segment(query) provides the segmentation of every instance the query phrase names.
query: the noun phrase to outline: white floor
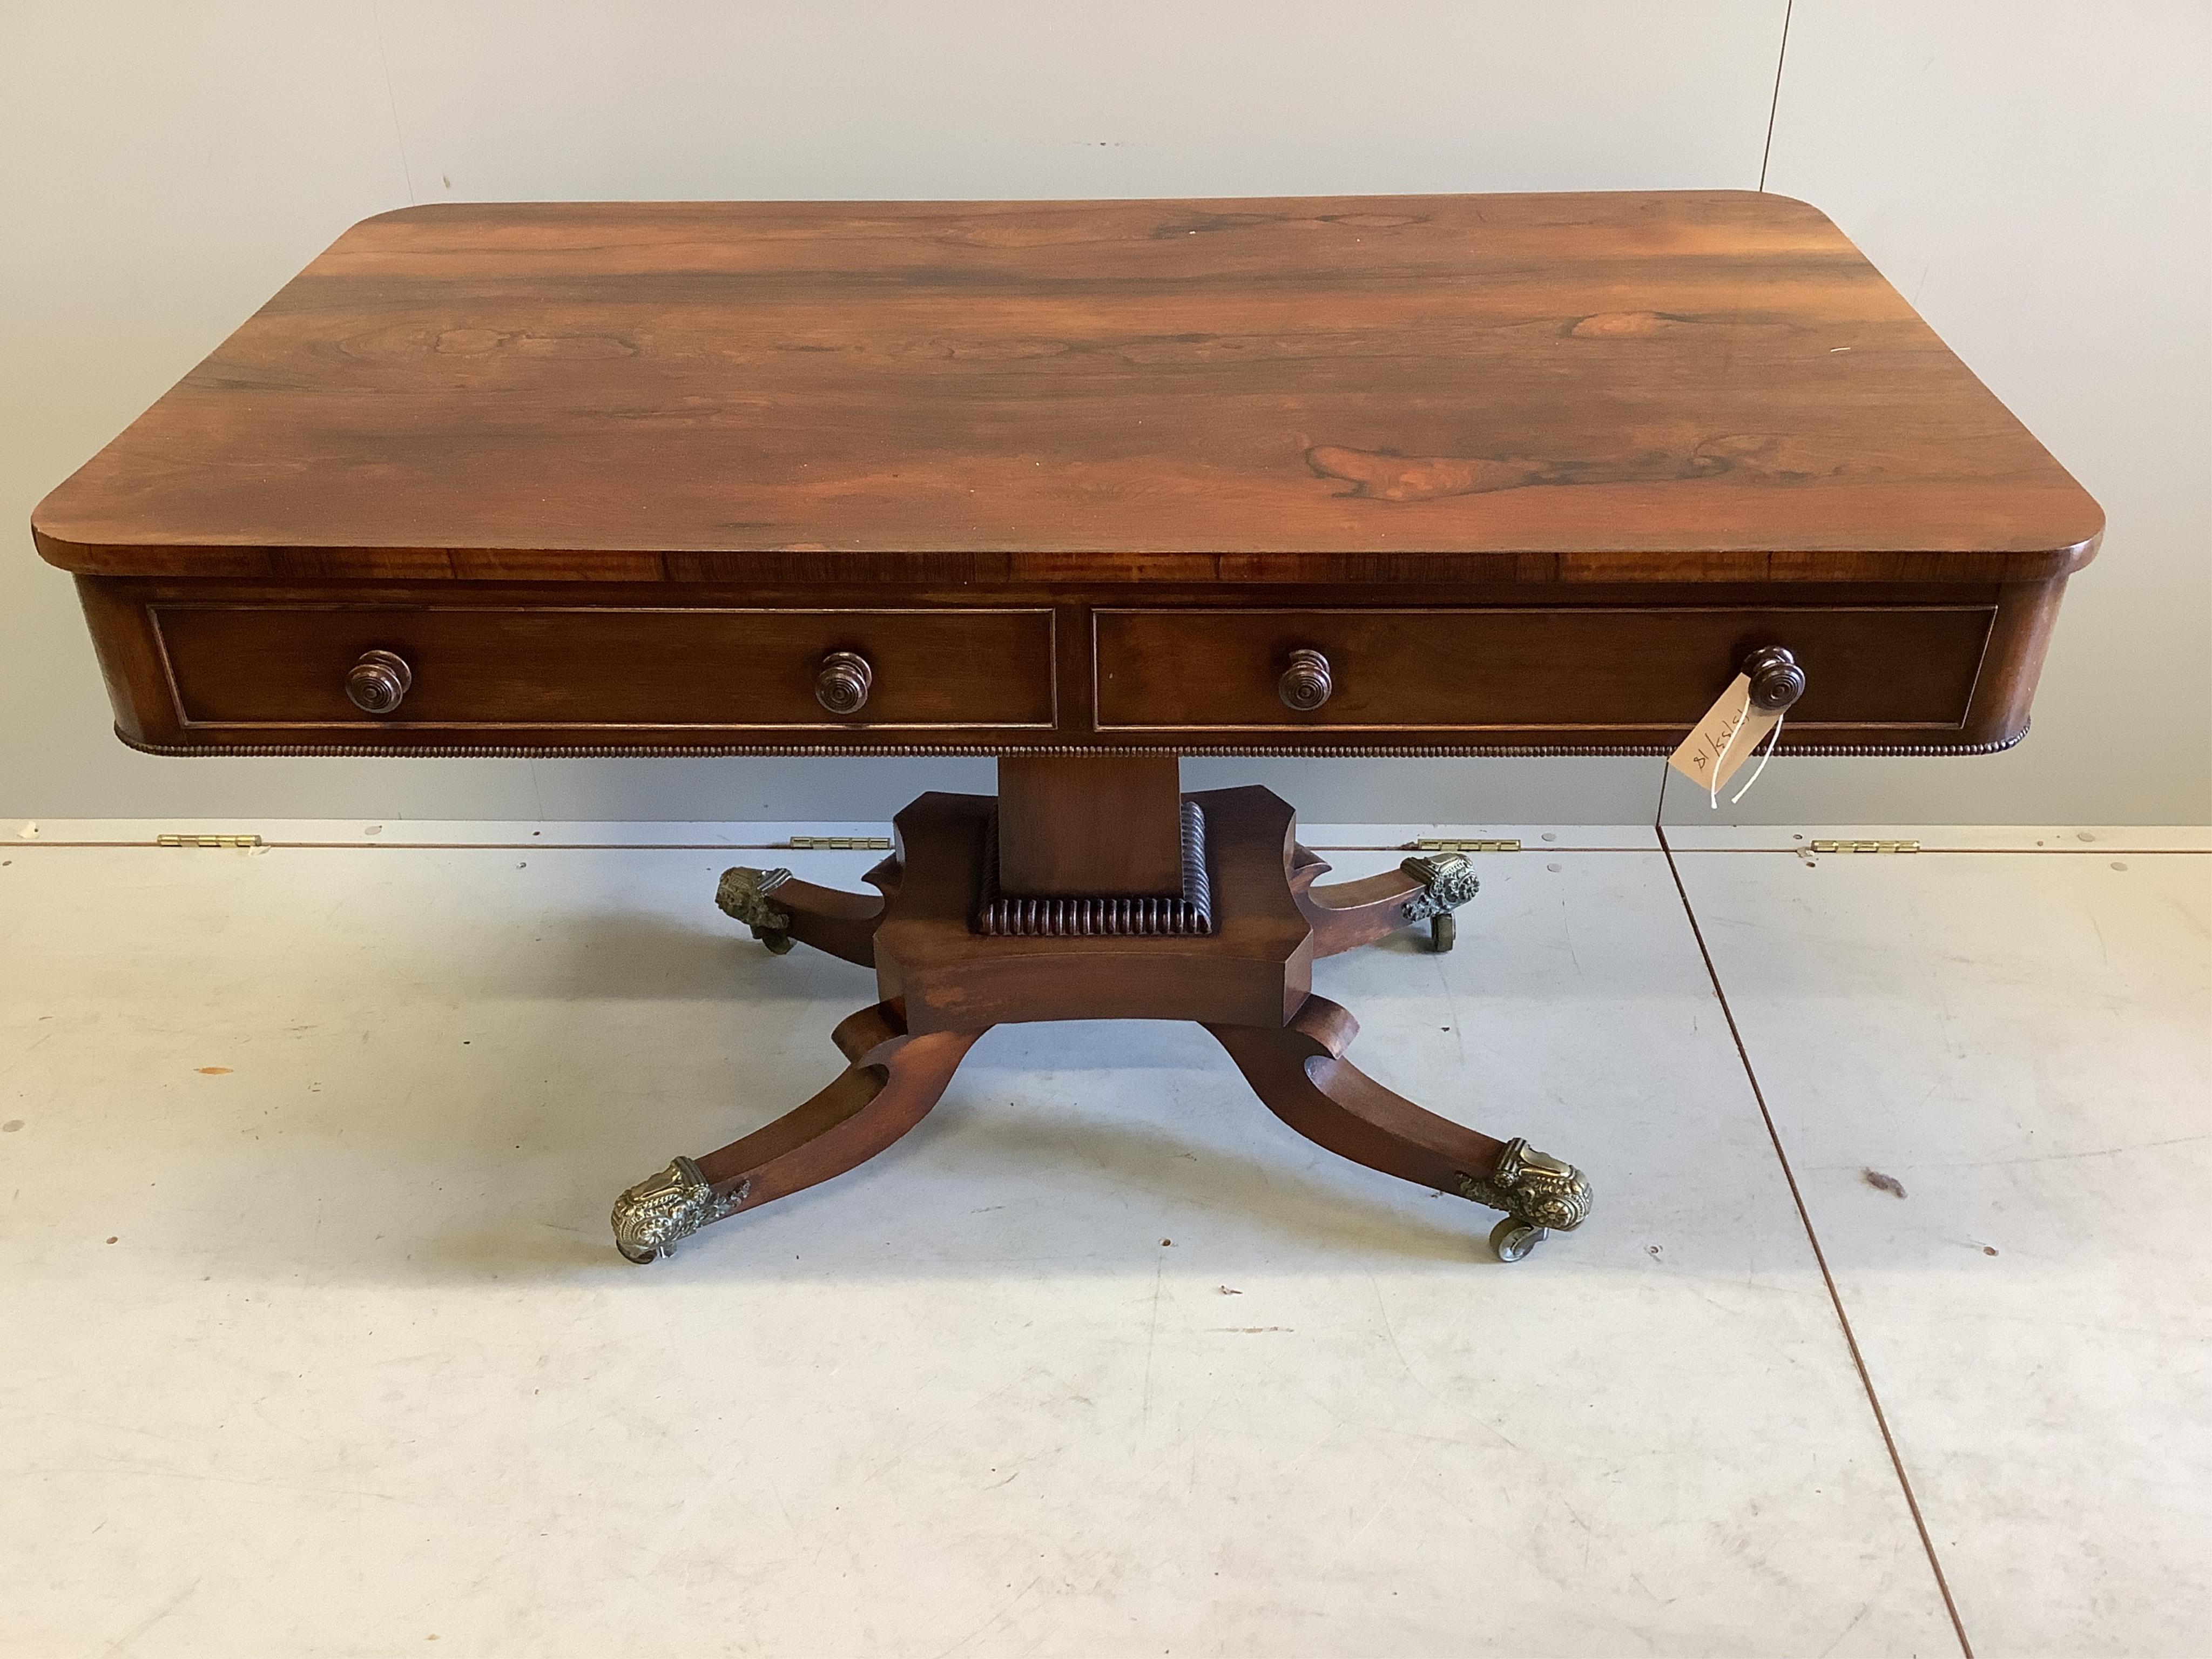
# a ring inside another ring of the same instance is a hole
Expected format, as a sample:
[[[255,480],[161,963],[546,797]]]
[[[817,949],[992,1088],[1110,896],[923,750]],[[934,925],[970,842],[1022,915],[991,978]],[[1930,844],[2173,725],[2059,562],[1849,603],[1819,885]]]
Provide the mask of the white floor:
[[[619,1188],[779,1114],[832,1074],[830,1024],[873,997],[868,974],[805,951],[771,958],[712,909],[714,876],[739,858],[849,883],[876,854],[731,853],[798,826],[265,826],[260,851],[156,850],[143,825],[41,824],[0,837],[0,1652],[17,1656],[940,1656],[1942,1655],[2212,1653],[2211,842],[2175,831],[1951,831],[1921,855],[1814,855],[1787,830],[1710,833],[1518,830],[1527,851],[1487,855],[1454,954],[1393,945],[1320,964],[1317,986],[1364,1020],[1354,1060],[1436,1109],[1571,1158],[1597,1183],[1594,1218],[1510,1268],[1486,1257],[1489,1212],[1342,1164],[1281,1127],[1202,1032],[1179,1026],[1032,1026],[988,1036],[921,1129],[860,1171],[709,1231],[647,1270],[614,1255],[604,1217]],[[1334,826],[1310,836],[1348,876],[1394,863],[1401,832]]]

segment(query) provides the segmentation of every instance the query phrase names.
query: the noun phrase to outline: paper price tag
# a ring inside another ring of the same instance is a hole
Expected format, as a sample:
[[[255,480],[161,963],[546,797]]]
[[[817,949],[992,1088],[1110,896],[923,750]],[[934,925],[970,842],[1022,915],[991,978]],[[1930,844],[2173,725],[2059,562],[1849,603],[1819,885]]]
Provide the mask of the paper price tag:
[[[1739,674],[1670,757],[1668,764],[1711,793],[1727,782],[1765,739],[1781,718],[1780,713],[1753,708],[1749,677]]]

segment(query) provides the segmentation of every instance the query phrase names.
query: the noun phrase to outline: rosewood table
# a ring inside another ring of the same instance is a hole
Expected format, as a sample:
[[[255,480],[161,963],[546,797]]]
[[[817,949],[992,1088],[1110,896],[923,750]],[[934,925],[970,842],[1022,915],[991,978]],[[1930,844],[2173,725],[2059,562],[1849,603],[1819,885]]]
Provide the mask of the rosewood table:
[[[125,742],[159,755],[963,755],[1000,757],[997,796],[926,793],[897,815],[895,850],[854,894],[756,868],[728,872],[719,900],[774,951],[802,944],[875,970],[876,998],[832,1032],[846,1069],[786,1116],[629,1188],[613,1212],[622,1252],[648,1261],[703,1225],[823,1181],[885,1149],[930,1110],[968,1048],[994,1024],[1085,1017],[1200,1021],[1288,1126],[1348,1159],[1504,1212],[1492,1242],[1507,1260],[1589,1214],[1589,1183],[1568,1163],[1422,1109],[1347,1060],[1352,1016],[1311,992],[1312,962],[1425,921],[1440,949],[1476,884],[1462,857],[1409,858],[1398,872],[1333,884],[1268,790],[1180,791],[1178,755],[1665,754],[1727,690],[1788,718],[1771,740],[1790,754],[1986,754],[2018,740],[2063,586],[2101,534],[2098,507],[1819,211],[1775,195],[1707,192],[1174,202],[436,205],[356,225],[35,511],[38,549],[76,579]]]

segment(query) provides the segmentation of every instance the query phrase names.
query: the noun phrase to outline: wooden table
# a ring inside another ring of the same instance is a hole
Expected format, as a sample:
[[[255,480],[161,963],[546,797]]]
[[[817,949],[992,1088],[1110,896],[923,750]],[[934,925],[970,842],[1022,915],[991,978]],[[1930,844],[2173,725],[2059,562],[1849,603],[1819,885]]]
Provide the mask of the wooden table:
[[[1589,1213],[1589,1184],[1571,1165],[1412,1105],[1346,1060],[1352,1017],[1310,991],[1312,961],[1425,920],[1440,944],[1476,885],[1464,858],[1439,854],[1364,880],[1325,884],[1285,801],[1258,787],[1181,794],[1178,755],[1664,754],[1748,663],[1796,754],[1984,754],[2017,741],[2066,578],[2095,551],[2100,509],[1819,211],[1788,198],[1723,191],[1141,203],[437,205],[356,226],[35,512],[40,551],[76,575],[125,743],[170,755],[998,755],[1000,794],[921,796],[864,896],[748,868],[725,876],[720,901],[775,951],[799,942],[876,970],[877,1000],[835,1029],[847,1069],[786,1117],[629,1189],[613,1217],[619,1248],[646,1261],[703,1225],[853,1168],[914,1127],[992,1024],[1079,1017],[1201,1021],[1285,1123],[1347,1158],[1506,1212],[1492,1240],[1508,1260]]]

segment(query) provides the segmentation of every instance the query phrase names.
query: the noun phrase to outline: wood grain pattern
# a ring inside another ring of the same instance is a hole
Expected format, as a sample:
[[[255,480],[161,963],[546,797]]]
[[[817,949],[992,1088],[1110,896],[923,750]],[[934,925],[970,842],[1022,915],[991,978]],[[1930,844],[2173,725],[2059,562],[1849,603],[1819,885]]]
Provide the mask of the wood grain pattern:
[[[453,204],[409,209],[355,227],[35,512],[40,550],[78,572],[320,580],[680,581],[1047,580],[2050,580],[2087,561],[2102,525],[2097,507],[1816,210],[1778,196],[1712,191],[1141,203]]]

